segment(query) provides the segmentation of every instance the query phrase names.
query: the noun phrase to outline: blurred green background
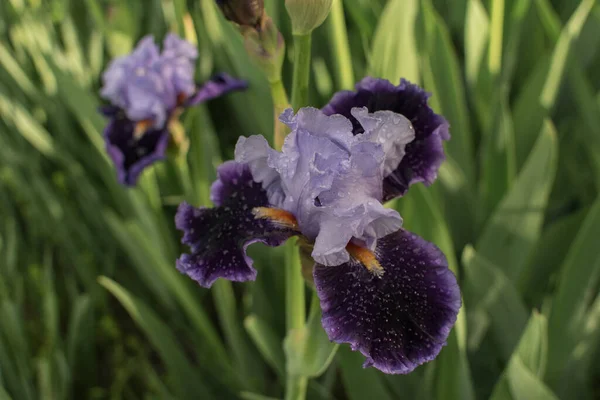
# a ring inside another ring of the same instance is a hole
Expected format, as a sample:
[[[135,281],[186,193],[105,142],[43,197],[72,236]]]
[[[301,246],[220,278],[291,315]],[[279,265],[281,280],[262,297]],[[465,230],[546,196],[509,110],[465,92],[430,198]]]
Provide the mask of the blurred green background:
[[[272,132],[272,106],[267,82],[245,54],[239,33],[221,17],[212,0],[1,0],[0,11],[0,399],[281,399],[285,381],[283,251],[252,247],[259,273],[256,284],[233,284],[221,281],[208,291],[177,272],[174,262],[181,250],[172,219],[179,201],[208,205],[208,189],[219,161],[230,158],[237,136]],[[593,0],[345,0],[335,0],[333,14],[314,33],[310,103],[320,108],[339,89],[348,86],[348,63],[343,63],[346,28],[354,81],[368,74],[396,81],[403,76],[432,92],[431,105],[451,122],[452,140],[446,144],[447,158],[433,187],[413,186],[407,196],[394,203],[404,218],[406,227],[440,246],[459,278],[465,302],[459,320],[439,358],[406,376],[387,376],[373,369],[361,369],[362,356],[341,345],[334,359],[312,365],[308,399],[462,399],[525,400],[552,399],[600,399],[600,198],[600,6]],[[111,59],[129,51],[141,36],[150,33],[160,40],[167,31],[175,31],[199,45],[197,77],[200,81],[221,70],[250,80],[251,89],[187,111],[183,121],[192,143],[187,159],[169,160],[146,171],[135,190],[121,187],[104,152],[102,134],[105,121],[97,112],[100,74]],[[292,47],[289,21],[282,0],[266,0],[267,9],[285,35],[290,56]],[[289,56],[283,68],[287,86],[292,81]]]

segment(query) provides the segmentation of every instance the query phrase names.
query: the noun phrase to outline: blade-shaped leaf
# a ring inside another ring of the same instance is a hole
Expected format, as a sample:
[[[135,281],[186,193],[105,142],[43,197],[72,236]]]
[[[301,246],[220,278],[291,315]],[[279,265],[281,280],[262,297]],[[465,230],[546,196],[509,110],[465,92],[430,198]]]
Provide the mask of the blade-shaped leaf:
[[[502,269],[505,276],[513,282],[517,282],[529,254],[539,237],[546,208],[556,169],[557,155],[556,133],[552,123],[547,120],[539,137],[535,147],[513,186],[496,209],[487,223],[476,245],[478,253]]]
[[[418,62],[415,33],[415,26],[420,3],[416,0],[391,0],[387,4],[381,15],[377,29],[374,36],[372,53],[370,57],[369,75],[387,79],[396,85],[402,77],[416,83],[420,82],[420,71]]]
[[[556,292],[549,315],[549,339],[550,347],[548,372],[547,377],[548,381],[553,382],[559,378],[566,361],[581,336],[584,329],[586,315],[588,307],[596,293],[596,287],[600,274],[600,249],[597,244],[600,236],[600,198],[595,203],[587,215],[568,253],[560,272]]]
[[[105,277],[100,277],[98,282],[114,295],[146,335],[155,348],[166,365],[181,399],[193,399],[203,395],[212,398],[212,394],[203,381],[199,371],[190,363],[167,324],[160,319],[150,308],[139,299],[133,296],[117,283]]]

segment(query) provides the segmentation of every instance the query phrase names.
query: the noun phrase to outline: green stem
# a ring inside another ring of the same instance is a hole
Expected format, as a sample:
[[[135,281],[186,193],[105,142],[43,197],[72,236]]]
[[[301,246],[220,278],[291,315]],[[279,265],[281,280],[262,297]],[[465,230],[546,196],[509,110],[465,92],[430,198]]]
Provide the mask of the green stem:
[[[285,276],[286,282],[286,325],[288,331],[303,328],[306,318],[304,281],[302,276],[301,263],[298,246],[294,239],[287,241],[285,250],[286,272]]]
[[[289,336],[293,330],[298,331],[304,328],[306,318],[305,289],[300,257],[299,248],[294,240],[289,240],[286,247],[286,323]],[[292,96],[292,105],[296,111],[308,103],[308,92],[311,50],[311,34],[305,35],[294,35],[294,66]],[[296,374],[288,365],[287,372],[285,400],[305,400],[308,377]]]
[[[295,111],[302,107],[306,106],[308,102],[308,91],[311,51],[311,34],[304,35],[294,35],[294,68],[292,94],[292,105]]]
[[[489,69],[492,75],[495,77],[499,74],[502,62],[502,46],[504,17],[505,5],[504,0],[492,0],[492,7],[490,37],[490,46],[488,62]]]
[[[331,11],[328,21],[330,36],[330,43],[334,57],[334,61],[337,72],[336,76],[338,89],[344,89],[349,90],[353,89],[354,81],[354,76],[347,32],[344,16],[343,4],[342,0],[333,0]]]
[[[293,331],[301,330],[304,326],[306,318],[304,281],[301,271],[301,262],[299,252],[299,248],[295,240],[289,240],[286,245],[285,253],[286,269],[286,321],[288,336]],[[306,395],[307,377],[295,374],[290,368],[289,363],[286,369],[287,374],[285,400],[304,400]]]
[[[306,391],[308,380],[307,378],[302,376],[288,375],[286,385],[286,391],[285,400],[304,400],[306,397]]]
[[[290,107],[286,91],[282,83],[281,78],[273,82],[270,82],[270,88],[273,102],[274,112],[274,144],[276,150],[281,150],[287,131],[287,126],[280,121],[279,120],[279,115],[286,109]]]

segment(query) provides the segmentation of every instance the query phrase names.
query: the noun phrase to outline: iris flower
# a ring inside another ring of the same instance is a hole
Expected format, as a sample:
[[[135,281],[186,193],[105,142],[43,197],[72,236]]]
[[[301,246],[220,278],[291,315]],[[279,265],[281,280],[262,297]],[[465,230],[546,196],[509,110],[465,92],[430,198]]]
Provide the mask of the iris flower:
[[[254,280],[257,274],[245,249],[257,241],[276,247],[295,234],[312,247],[314,285],[322,307],[322,324],[330,340],[339,343],[348,343],[366,357],[365,366],[373,366],[386,373],[408,373],[420,364],[434,359],[445,344],[461,304],[459,287],[443,253],[434,245],[402,228],[402,220],[397,211],[384,207],[383,202],[405,193],[412,182],[432,183],[443,156],[441,138],[448,138],[448,124],[427,106],[427,97],[421,89],[404,81],[397,88],[388,82],[368,79],[359,84],[356,92],[344,92],[335,96],[324,111],[304,107],[295,115],[290,108],[279,117],[291,130],[280,152],[271,148],[262,136],[240,137],[235,150],[235,159],[218,167],[218,178],[210,190],[214,208],[195,208],[185,202],[181,204],[176,216],[176,227],[184,233],[182,242],[191,248],[191,253],[182,255],[177,262],[177,268],[205,287],[210,287],[218,277],[234,281]]]
[[[161,53],[152,36],[143,37],[131,54],[113,60],[103,75],[102,97],[110,101],[111,105],[103,108],[102,113],[110,119],[104,133],[107,152],[117,168],[118,179],[123,185],[134,186],[142,170],[156,161],[164,158],[169,140],[169,124],[177,120],[183,109],[220,96],[230,91],[243,89],[247,86],[245,82],[223,74],[218,75],[202,85],[196,84],[194,80],[195,62],[198,56],[197,49],[190,43],[173,34],[169,34],[165,37]]]

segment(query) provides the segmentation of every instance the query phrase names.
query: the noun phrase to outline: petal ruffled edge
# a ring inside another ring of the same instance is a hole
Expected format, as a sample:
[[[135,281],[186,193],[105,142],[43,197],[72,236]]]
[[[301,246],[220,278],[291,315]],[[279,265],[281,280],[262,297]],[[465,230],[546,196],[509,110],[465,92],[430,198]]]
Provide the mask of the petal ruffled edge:
[[[357,350],[366,356],[365,367],[372,366],[386,373],[395,374],[407,374],[418,366],[435,358],[445,344],[461,305],[460,292],[455,276],[448,268],[444,255],[436,246],[405,230],[401,229],[379,240],[375,253],[367,253],[362,262],[377,263],[383,270],[383,275],[372,272],[373,265],[367,266],[353,257],[347,264],[330,267],[316,265],[313,272],[315,284],[323,312],[322,325],[333,342],[351,344],[353,350]]]
[[[371,113],[383,110],[393,111],[404,116],[410,120],[415,130],[415,139],[410,143],[406,145],[405,154],[397,169],[386,176],[384,186],[384,201],[390,200],[396,197],[403,196],[412,184],[419,182],[429,185],[435,181],[439,167],[445,158],[443,148],[442,141],[450,138],[448,122],[440,115],[436,114],[428,105],[429,94],[417,85],[401,78],[400,85],[395,85],[384,79],[366,77],[355,86],[355,91],[342,91],[335,94],[327,105],[323,108],[323,112],[329,115],[340,114],[348,118],[352,121],[356,133],[362,133],[362,127],[351,114],[352,107],[366,107]]]
[[[182,243],[190,246],[191,254],[183,254],[177,261],[178,270],[198,282],[201,286],[210,287],[216,279],[221,278],[233,281],[247,281],[255,279],[257,273],[253,266],[252,260],[247,255],[246,250],[252,243],[261,242],[269,246],[278,246],[291,236],[298,233],[293,227],[268,218],[257,212],[257,208],[270,210],[265,191],[260,184],[254,181],[247,165],[229,161],[219,167],[217,181],[213,184],[212,191],[218,206],[213,208],[195,208],[184,202],[179,207],[175,220],[176,228],[184,232]]]

